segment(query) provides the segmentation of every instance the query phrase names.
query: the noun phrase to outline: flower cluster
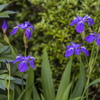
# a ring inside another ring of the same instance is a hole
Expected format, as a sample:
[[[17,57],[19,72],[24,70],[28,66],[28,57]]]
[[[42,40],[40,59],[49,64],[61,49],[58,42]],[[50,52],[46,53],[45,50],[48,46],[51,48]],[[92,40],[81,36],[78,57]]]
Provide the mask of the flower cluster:
[[[30,67],[35,68],[34,64],[35,58],[30,55],[26,57],[27,56],[18,55],[20,56],[17,56],[15,60],[13,61],[14,65],[16,62],[21,62],[18,64],[18,68],[20,72],[24,72],[28,69],[28,65],[30,65]],[[32,33],[34,30],[34,26],[32,26],[29,22],[25,22],[25,23],[20,24],[15,27],[14,28],[10,34],[11,35],[17,34],[16,33],[18,30],[18,28],[25,30],[24,31],[25,36],[29,39],[31,38],[32,34]],[[6,20],[4,20],[2,27],[3,33],[6,34],[6,31],[8,27]]]
[[[82,33],[84,30],[84,23],[87,22],[88,23],[88,27],[89,26],[94,24],[94,20],[90,17],[87,15],[83,17],[76,16],[76,18],[69,24],[72,26],[76,24],[76,30],[78,33]],[[75,53],[76,55],[80,55],[81,51],[82,52],[87,56],[89,56],[89,53],[84,46],[80,46],[83,44],[76,44],[73,42],[71,42],[72,45],[71,46],[67,46],[66,49],[67,49],[66,52],[65,57],[67,58]],[[95,31],[94,33],[92,33],[89,35],[85,37],[85,40],[89,43],[94,42],[92,41],[96,40],[96,43],[99,47],[100,45],[100,32],[98,35]]]

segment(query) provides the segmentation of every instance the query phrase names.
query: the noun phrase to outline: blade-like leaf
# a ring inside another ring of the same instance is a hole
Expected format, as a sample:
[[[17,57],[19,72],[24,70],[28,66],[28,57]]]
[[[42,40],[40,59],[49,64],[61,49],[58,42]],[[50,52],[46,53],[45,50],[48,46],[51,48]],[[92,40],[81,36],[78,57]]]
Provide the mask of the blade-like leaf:
[[[99,82],[100,82],[100,78],[99,78],[95,80],[90,83],[85,89],[85,90],[89,88],[91,86]]]
[[[82,62],[80,58],[80,76],[77,82],[75,87],[71,96],[71,98],[79,97],[83,94],[82,93],[85,83],[86,78],[85,80],[86,77],[85,76],[85,72],[83,63]]]
[[[29,70],[26,83],[26,90],[28,87],[28,89],[25,94],[25,99],[23,100],[29,100],[27,99],[31,100],[32,89],[33,88],[29,86],[33,86],[34,82],[34,72],[32,68],[30,66]],[[30,87],[30,88],[29,89],[29,87]]]
[[[13,14],[17,13],[18,12],[10,11],[5,11],[2,13]]]
[[[9,5],[7,4],[3,4],[1,5],[0,6],[0,11],[1,11],[7,6]]]
[[[0,80],[0,88],[4,90],[5,90],[6,85],[5,87],[5,81],[4,80]]]
[[[75,98],[69,100],[80,100],[81,97],[77,97]]]
[[[68,99],[69,95],[69,94],[72,83],[70,83],[67,87],[63,95],[61,100],[69,100],[69,97]]]
[[[1,12],[0,14],[0,18],[9,18],[10,16],[6,13],[5,12]]]
[[[63,94],[68,85],[69,85],[70,81],[71,68],[72,64],[72,57],[70,57],[70,59],[66,67],[62,77],[61,80],[57,93],[57,95],[56,100],[61,100]]]
[[[41,100],[36,88],[34,84],[33,85],[33,99],[36,100]]]
[[[42,75],[42,82],[43,92],[45,100],[55,100],[55,94],[53,82],[52,78],[52,74],[50,68],[50,66],[47,53],[45,49],[43,52],[42,60],[43,58],[42,65],[42,73],[41,71]]]

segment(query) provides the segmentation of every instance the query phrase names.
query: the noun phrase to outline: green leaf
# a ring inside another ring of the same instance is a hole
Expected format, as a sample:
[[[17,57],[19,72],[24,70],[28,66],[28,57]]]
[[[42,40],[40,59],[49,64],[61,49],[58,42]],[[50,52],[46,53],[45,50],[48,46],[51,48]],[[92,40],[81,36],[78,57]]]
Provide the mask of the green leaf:
[[[0,88],[4,90],[5,90],[6,85],[5,87],[5,81],[4,80],[0,80]]]
[[[42,82],[43,92],[45,100],[55,100],[55,94],[53,82],[52,75],[50,68],[50,66],[47,53],[45,49],[43,52],[42,60],[43,58],[42,65],[42,70],[41,75],[42,73],[41,77],[42,75]]]
[[[1,12],[0,14],[0,18],[9,18],[10,16],[6,13],[5,12]]]
[[[34,84],[33,85],[33,99],[36,100],[41,100],[36,88]]]
[[[7,96],[5,95],[0,95],[0,100],[7,100]]]
[[[24,86],[26,83],[23,79],[23,82],[22,79],[18,78],[13,78],[15,79],[11,82],[21,85],[23,83]]]
[[[71,98],[79,97],[83,94],[82,93],[85,83],[85,79],[86,81],[85,77],[86,79],[85,75],[85,72],[83,63],[82,62],[80,57],[80,75],[75,87],[71,96]]]
[[[8,62],[12,62],[11,50],[9,46],[4,46],[4,45],[0,43],[0,62],[5,62],[7,59]]]
[[[70,100],[68,99],[70,90],[72,83],[70,83],[65,90],[64,94],[63,95],[61,100]]]
[[[23,100],[29,100],[27,99],[31,100],[32,87],[34,83],[34,72],[32,68],[30,66],[28,73],[26,84],[26,90],[28,87],[28,89],[25,94],[25,99]],[[29,87],[30,87],[30,88],[29,89]]]
[[[23,100],[21,99],[25,92],[27,92],[28,89],[33,87],[31,86],[23,90],[17,99],[18,100]],[[30,98],[26,100],[32,100]],[[25,100],[25,99],[24,98],[24,100]]]
[[[70,62],[68,62],[62,77],[60,83],[57,93],[56,100],[61,100],[63,94],[68,85],[69,85],[70,81],[70,77],[72,64],[72,58],[71,56],[69,61]]]
[[[80,100],[81,97],[77,97],[75,98],[69,100]]]
[[[86,88],[87,89],[91,86],[99,82],[100,82],[100,78],[99,78],[95,80],[90,83],[85,89],[86,92]]]
[[[10,11],[5,11],[2,13],[13,14],[17,13],[18,12]]]
[[[1,5],[0,6],[0,11],[1,11],[7,6],[9,5],[7,4],[3,4]]]
[[[0,74],[0,79],[4,79],[9,80],[9,75],[7,74],[2,74],[1,76]],[[10,75],[10,80],[14,80],[15,79],[11,76]]]
[[[19,89],[21,88],[17,85],[15,85],[15,89],[17,94],[20,95],[22,93],[22,89]]]

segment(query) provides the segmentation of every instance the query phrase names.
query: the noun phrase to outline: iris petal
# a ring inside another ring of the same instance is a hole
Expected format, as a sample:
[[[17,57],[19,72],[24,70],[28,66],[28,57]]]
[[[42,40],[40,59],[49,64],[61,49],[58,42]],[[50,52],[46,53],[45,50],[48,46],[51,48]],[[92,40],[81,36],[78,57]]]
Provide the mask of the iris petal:
[[[20,72],[23,72],[27,70],[28,68],[28,66],[26,62],[24,61],[20,62],[18,65],[19,67],[18,68]]]
[[[84,30],[84,23],[83,22],[79,22],[76,26],[76,30],[78,33],[82,33]]]
[[[25,32],[26,37],[29,39],[31,38],[32,34],[31,30],[29,29],[28,28]]]
[[[96,43],[99,47],[100,45],[100,38],[99,38],[96,40]]]
[[[18,31],[18,27],[14,27],[14,28],[10,34],[11,35],[17,34],[15,33]]]
[[[74,54],[74,48],[71,48],[67,50],[66,51],[65,57],[67,58],[72,55]]]
[[[70,24],[72,27],[75,23],[76,25],[79,21],[78,18],[75,18]]]
[[[81,49],[75,49],[76,55],[80,55],[81,51]]]
[[[87,21],[89,26],[92,25],[94,25],[94,20],[92,18],[88,18]]]
[[[92,35],[88,35],[90,36],[86,36],[85,39],[88,43],[90,43],[94,41],[95,38],[96,40],[96,37]]]
[[[31,67],[34,68],[35,68],[34,64],[34,60],[30,60],[32,61],[27,61],[29,62]]]
[[[89,52],[87,51],[85,47],[82,46],[81,49],[87,57],[88,55],[89,57]]]

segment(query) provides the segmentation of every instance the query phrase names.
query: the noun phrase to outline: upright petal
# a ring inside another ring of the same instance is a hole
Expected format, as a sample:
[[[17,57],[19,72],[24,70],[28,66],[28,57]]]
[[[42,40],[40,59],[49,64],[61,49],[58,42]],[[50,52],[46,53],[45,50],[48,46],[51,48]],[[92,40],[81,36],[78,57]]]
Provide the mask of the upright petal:
[[[11,35],[17,34],[16,33],[18,30],[18,26],[14,27],[14,28],[10,34]]]
[[[28,66],[26,62],[24,61],[20,62],[18,65],[19,67],[18,68],[20,72],[25,72],[28,68]]]
[[[65,57],[67,58],[72,55],[74,54],[74,48],[71,48],[67,50],[66,51]]]
[[[97,38],[96,43],[99,47],[100,45],[100,38]]]
[[[78,33],[82,33],[84,30],[84,24],[81,20],[76,26],[76,30]]]
[[[84,46],[81,47],[82,53],[83,51],[85,55],[88,56],[89,56],[89,53]]]
[[[92,35],[88,35],[90,36],[86,36],[85,39],[88,43],[90,43],[94,41],[95,38],[96,40],[96,37]]]
[[[75,51],[76,55],[80,55],[81,51],[80,47],[79,49],[75,49]]]
[[[31,38],[32,34],[31,30],[29,29],[28,28],[25,32],[26,37],[29,39]]]
[[[80,44],[76,44],[73,42],[71,42],[71,43],[74,48],[78,48],[82,45]]]

